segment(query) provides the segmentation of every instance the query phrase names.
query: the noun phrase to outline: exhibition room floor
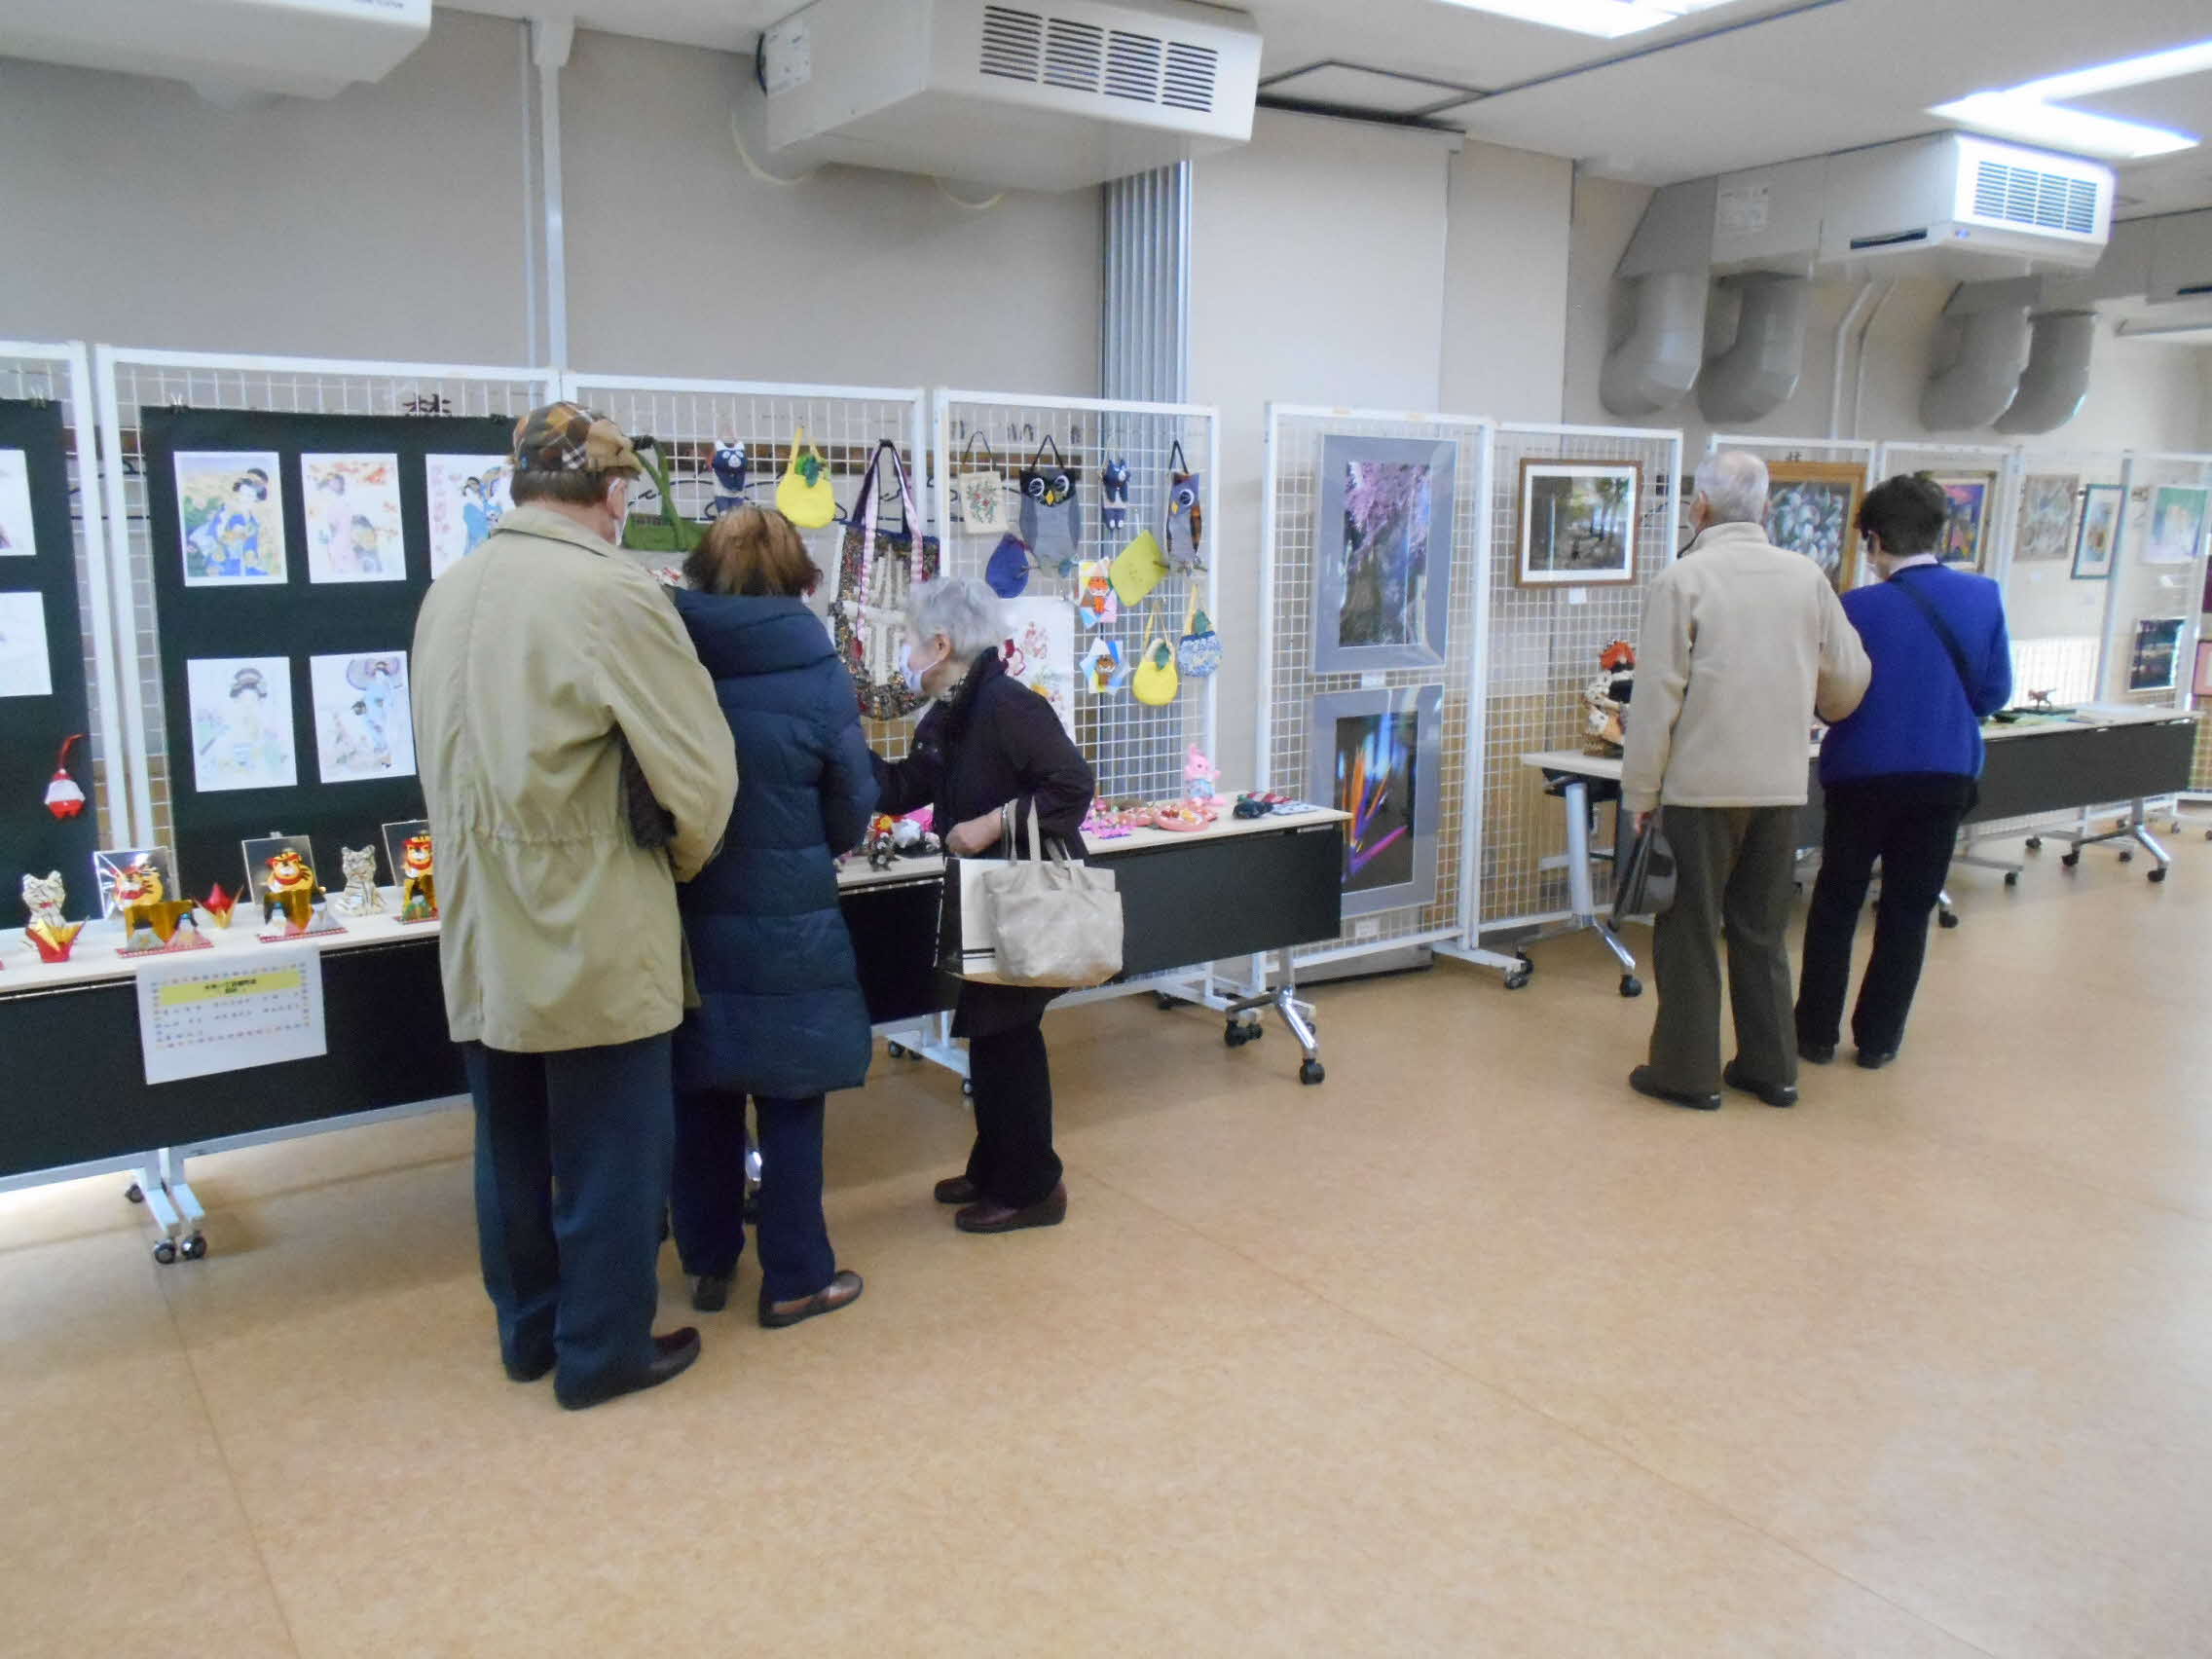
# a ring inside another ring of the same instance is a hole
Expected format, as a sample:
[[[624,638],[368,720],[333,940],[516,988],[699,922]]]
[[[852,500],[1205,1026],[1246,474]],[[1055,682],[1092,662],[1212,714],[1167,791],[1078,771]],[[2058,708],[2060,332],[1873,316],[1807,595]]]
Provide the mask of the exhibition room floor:
[[[959,1164],[965,1116],[945,1073],[879,1058],[872,1086],[832,1105],[830,1219],[842,1258],[868,1277],[857,1308],[783,1333],[755,1326],[751,1265],[694,1372],[666,1388],[577,1416],[501,1376],[474,1263],[465,1117],[453,1113],[211,1160],[199,1170],[213,1255],[161,1270],[115,1178],[0,1198],[0,1651],[69,1659],[130,1648],[225,1655],[907,1654],[2176,1655],[2212,1652],[2212,1105],[2211,847],[2191,828],[2162,888],[2099,848],[2071,875],[2046,850],[2015,892],[1963,871],[1964,928],[1936,936],[1913,1039],[1891,1070],[1809,1069],[1802,1107],[1686,1114],[1629,1093],[1651,1005],[1622,1002],[1589,939],[1547,945],[1528,992],[1462,967],[1318,991],[1329,1083],[1301,1088],[1285,1035],[1231,1053],[1214,1018],[1124,1000],[1050,1019],[1072,1211],[1060,1230],[979,1240],[955,1234],[928,1185]],[[665,1322],[691,1317],[669,1256]]]

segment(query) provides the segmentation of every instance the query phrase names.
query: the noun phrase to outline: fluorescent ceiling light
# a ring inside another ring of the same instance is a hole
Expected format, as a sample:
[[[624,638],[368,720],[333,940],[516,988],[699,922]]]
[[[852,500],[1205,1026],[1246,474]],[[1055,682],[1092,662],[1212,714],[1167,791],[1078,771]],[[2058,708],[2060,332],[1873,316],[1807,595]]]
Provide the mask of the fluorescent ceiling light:
[[[1727,3],[1731,0],[1444,0],[1444,3],[1552,27],[1605,38],[1616,38],[1670,23],[1693,13]]]
[[[2195,148],[2200,136],[2065,107],[2057,101],[2212,70],[2212,40],[2181,48],[2039,79],[2009,90],[1979,92],[1931,109],[1930,113],[1979,130],[2092,156],[2128,162]]]

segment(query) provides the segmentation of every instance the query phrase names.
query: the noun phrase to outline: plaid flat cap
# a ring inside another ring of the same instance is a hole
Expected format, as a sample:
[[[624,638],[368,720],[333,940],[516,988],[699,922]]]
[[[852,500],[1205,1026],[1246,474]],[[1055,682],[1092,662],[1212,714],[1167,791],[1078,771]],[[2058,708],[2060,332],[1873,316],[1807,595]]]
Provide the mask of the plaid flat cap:
[[[566,400],[536,409],[517,423],[512,443],[517,471],[605,471],[643,472],[643,464],[629,440],[609,419]]]

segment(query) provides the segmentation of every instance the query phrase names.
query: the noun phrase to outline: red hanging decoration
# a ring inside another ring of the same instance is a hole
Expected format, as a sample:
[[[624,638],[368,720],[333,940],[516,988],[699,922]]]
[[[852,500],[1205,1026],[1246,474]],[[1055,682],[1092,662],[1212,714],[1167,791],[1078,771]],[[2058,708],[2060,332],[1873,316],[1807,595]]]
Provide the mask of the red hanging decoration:
[[[85,734],[74,734],[65,740],[57,756],[57,767],[46,791],[44,800],[49,811],[58,820],[72,819],[82,814],[86,801],[84,792],[69,774],[67,765],[70,749],[82,740]]]

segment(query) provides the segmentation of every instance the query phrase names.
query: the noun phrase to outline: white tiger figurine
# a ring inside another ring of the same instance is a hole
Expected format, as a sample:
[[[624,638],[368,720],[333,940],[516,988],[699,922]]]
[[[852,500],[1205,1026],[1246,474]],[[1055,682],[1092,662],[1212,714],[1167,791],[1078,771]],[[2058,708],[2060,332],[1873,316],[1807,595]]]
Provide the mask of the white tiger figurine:
[[[65,899],[65,886],[57,870],[42,879],[26,873],[21,879],[21,896],[33,925],[44,923],[54,930],[65,928],[61,906]]]
[[[336,902],[336,906],[348,915],[362,916],[383,910],[385,905],[376,882],[376,853],[373,845],[357,851],[341,847],[342,871],[346,879],[344,891]]]

